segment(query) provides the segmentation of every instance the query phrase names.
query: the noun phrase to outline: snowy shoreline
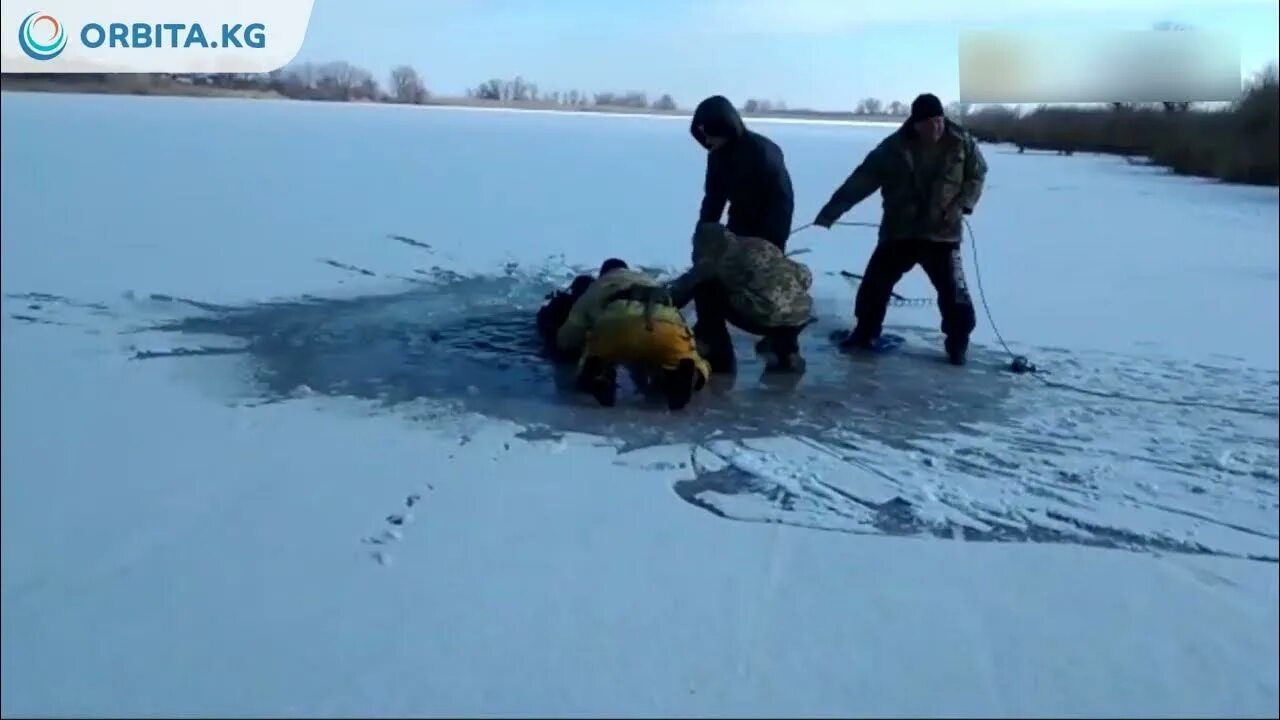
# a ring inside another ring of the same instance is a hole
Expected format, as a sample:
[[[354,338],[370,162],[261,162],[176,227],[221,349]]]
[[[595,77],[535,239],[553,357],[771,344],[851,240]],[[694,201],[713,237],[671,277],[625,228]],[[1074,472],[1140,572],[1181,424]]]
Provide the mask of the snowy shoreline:
[[[690,121],[691,114],[615,111],[611,110],[562,110],[545,108],[495,107],[441,104],[437,105],[425,104],[413,106],[402,105],[401,107],[413,107],[427,109],[464,111],[522,113],[574,116],[612,116],[630,118],[641,118]],[[824,125],[862,127],[899,127],[901,122],[852,120],[817,118],[794,118],[754,115],[744,115],[744,120],[751,124],[758,123],[807,125]]]
[[[690,121],[691,112],[651,112],[609,108],[560,109],[556,108],[471,104],[463,102],[432,101],[421,104],[412,104],[385,102],[316,100],[250,95],[241,93],[209,94],[159,93],[136,94],[68,89],[48,90],[14,87],[0,90],[3,96],[38,93],[80,96],[111,96],[132,98],[224,101],[235,100],[258,102],[299,103],[320,106],[373,107],[406,110],[453,111],[492,113],[518,113],[569,116],[637,118]],[[785,117],[773,115],[744,114],[744,119],[751,123],[863,127],[899,127],[902,121],[867,120],[815,117]]]

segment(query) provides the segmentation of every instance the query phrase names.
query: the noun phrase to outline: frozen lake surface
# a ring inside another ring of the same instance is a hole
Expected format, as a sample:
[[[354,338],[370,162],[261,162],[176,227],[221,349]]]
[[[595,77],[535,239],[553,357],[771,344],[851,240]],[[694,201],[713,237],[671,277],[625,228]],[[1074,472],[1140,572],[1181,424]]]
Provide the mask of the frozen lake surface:
[[[854,288],[838,272],[863,270],[874,229],[807,230],[790,241],[815,273],[818,322],[802,340],[810,371],[796,383],[766,382],[741,337],[742,371],[675,415],[631,397],[612,410],[564,392],[531,338],[531,317],[546,291],[611,254],[667,274],[686,264],[705,160],[679,120],[281,102],[3,94],[2,335],[3,712],[7,714],[343,715],[1277,715],[1278,524],[1277,191],[1180,178],[1105,156],[1056,157],[985,147],[992,173],[973,225],[985,294],[1005,339],[1050,374],[1016,377],[982,314],[969,367],[943,364],[936,309],[924,302],[894,306],[886,324],[909,339],[903,352],[866,361],[835,355],[825,336],[849,324]],[[887,128],[755,123],[784,147],[797,190],[797,224],[806,222]],[[931,295],[924,273],[913,271],[897,290],[912,299]],[[844,219],[876,221],[878,197]]]

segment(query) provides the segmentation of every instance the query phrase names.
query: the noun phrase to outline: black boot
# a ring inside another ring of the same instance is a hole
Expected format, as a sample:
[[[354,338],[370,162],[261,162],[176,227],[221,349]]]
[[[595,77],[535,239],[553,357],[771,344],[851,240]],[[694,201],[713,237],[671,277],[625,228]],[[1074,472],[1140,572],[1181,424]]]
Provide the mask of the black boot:
[[[948,337],[944,342],[944,347],[950,363],[957,366],[961,366],[966,363],[966,359],[968,344],[968,339],[961,337]]]
[[[702,384],[702,377],[691,359],[681,359],[675,369],[665,372],[664,385],[669,409],[674,411],[683,409],[691,400],[694,393]]]
[[[780,356],[776,354],[766,359],[765,373],[792,373],[801,374],[805,372],[807,364],[804,358],[798,353],[790,353]]]
[[[601,406],[612,407],[616,404],[617,387],[616,372],[615,367],[602,361],[598,358],[587,358],[584,362],[578,378],[579,388],[593,396]]]
[[[875,338],[871,336],[856,326],[838,345],[840,351],[845,352],[854,351],[873,350]]]
[[[765,373],[803,373],[806,368],[806,362],[800,354],[798,338],[802,328],[778,328],[770,331],[760,343],[766,347],[765,351],[761,353],[765,361]]]

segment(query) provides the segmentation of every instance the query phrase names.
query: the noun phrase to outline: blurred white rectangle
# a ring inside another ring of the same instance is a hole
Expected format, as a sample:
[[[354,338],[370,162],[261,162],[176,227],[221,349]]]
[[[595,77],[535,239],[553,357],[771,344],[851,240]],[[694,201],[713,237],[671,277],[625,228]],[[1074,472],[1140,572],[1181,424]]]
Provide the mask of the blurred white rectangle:
[[[1096,103],[1211,102],[1236,100],[1242,91],[1239,41],[1226,35],[1194,30],[1153,30],[1139,31],[1028,33],[981,31],[962,34],[959,44],[959,88],[961,103]]]

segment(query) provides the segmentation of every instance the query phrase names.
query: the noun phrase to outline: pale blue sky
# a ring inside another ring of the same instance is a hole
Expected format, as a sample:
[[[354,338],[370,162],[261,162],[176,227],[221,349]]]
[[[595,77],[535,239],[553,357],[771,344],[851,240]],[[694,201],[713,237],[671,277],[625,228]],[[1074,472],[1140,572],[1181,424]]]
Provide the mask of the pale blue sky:
[[[1251,73],[1278,56],[1280,13],[1275,0],[651,0],[317,0],[299,61],[345,60],[372,70],[385,85],[390,67],[404,62],[415,66],[435,94],[458,95],[488,79],[523,76],[545,90],[642,90],[654,97],[668,91],[686,108],[708,94],[722,93],[739,102],[751,97],[786,100],[791,107],[848,108],[865,96],[908,101],[918,92],[933,91],[949,102],[957,98],[957,36],[966,29],[1145,29],[1164,19],[1231,34],[1240,42],[1244,72]]]

